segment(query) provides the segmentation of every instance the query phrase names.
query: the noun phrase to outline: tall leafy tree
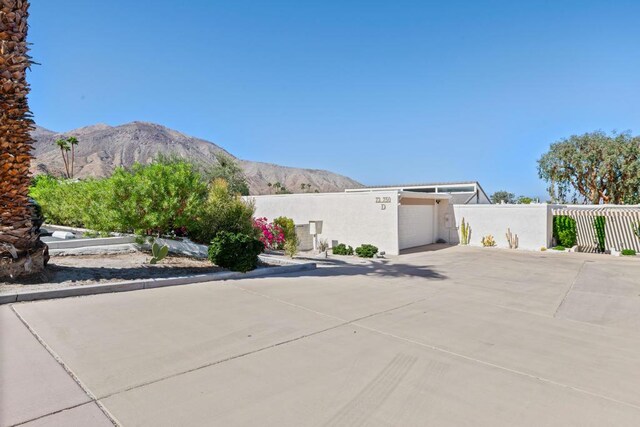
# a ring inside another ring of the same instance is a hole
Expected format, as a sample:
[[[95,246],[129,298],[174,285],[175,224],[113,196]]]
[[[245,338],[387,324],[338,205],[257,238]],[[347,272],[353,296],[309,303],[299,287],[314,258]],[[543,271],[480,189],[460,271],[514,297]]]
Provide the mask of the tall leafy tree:
[[[26,78],[26,71],[31,63],[31,58],[28,54],[27,33],[27,25],[29,2],[22,0],[0,0],[0,62],[1,66],[0,83],[0,276],[13,278],[42,271],[48,260],[48,247],[39,239],[39,229],[40,223],[34,206],[28,196],[31,179],[29,170],[33,140],[30,135],[33,123],[27,100],[29,88]]]
[[[574,135],[551,144],[549,151],[538,160],[538,169],[539,177],[548,183],[548,191],[553,201],[560,202],[587,203],[598,204],[602,203],[625,204],[633,204],[640,203],[640,137],[633,137],[629,132],[606,134],[602,130],[580,135]]]

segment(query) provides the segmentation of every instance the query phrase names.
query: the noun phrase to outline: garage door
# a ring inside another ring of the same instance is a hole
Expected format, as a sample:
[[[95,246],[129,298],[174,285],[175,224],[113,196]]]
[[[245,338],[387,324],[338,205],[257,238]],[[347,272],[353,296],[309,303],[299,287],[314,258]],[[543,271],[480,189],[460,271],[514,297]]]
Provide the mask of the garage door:
[[[400,250],[414,247],[433,243],[433,206],[427,205],[399,205],[399,246]]]

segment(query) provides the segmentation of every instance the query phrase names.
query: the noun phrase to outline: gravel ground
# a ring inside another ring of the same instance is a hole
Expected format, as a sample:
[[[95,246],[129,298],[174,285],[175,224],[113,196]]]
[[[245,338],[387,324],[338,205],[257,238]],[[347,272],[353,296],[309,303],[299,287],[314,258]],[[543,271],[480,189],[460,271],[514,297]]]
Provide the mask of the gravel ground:
[[[0,282],[0,294],[20,291],[50,289],[73,286],[80,286],[140,279],[173,277],[194,274],[201,274],[217,272],[223,270],[213,265],[207,260],[174,256],[168,256],[158,264],[154,265],[149,264],[150,254],[138,252],[124,254],[100,255],[52,256],[46,270],[42,275],[24,280],[12,282]]]

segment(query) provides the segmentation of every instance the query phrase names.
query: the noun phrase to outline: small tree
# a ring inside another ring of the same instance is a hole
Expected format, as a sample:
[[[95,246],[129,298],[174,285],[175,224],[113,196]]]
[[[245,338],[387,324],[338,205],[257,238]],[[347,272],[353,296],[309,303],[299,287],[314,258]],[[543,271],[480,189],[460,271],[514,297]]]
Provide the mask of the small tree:
[[[511,204],[515,203],[515,194],[502,190],[501,191],[497,191],[491,195],[491,201],[496,204],[504,203]]]
[[[519,196],[517,200],[517,203],[520,204],[529,204],[533,203],[534,199],[530,197],[526,196]]]
[[[207,179],[212,182],[217,179],[223,179],[227,183],[229,192],[233,194],[239,194],[243,196],[249,195],[249,187],[243,170],[233,158],[224,154],[216,154],[216,165],[205,170],[204,174]]]

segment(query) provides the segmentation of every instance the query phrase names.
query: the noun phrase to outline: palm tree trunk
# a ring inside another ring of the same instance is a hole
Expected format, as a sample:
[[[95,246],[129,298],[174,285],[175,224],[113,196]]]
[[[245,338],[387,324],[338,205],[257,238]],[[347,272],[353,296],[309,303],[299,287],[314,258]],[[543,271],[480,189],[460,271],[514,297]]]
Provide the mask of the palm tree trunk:
[[[48,248],[39,238],[40,221],[36,217],[36,209],[29,198],[31,153],[33,140],[30,135],[33,125],[27,101],[29,87],[26,81],[26,69],[31,64],[26,40],[29,2],[24,0],[0,0],[0,63],[4,71],[0,76],[0,106],[2,117],[0,124],[0,278],[13,278],[42,271],[48,260]]]
[[[61,154],[63,161],[65,169],[65,172],[66,178],[70,178],[69,171],[68,163],[66,153],[65,155],[65,151],[61,146]]]
[[[75,148],[74,150],[75,144],[72,144],[71,147],[71,166],[70,170],[71,174],[70,178],[73,178],[74,176],[74,154]]]

